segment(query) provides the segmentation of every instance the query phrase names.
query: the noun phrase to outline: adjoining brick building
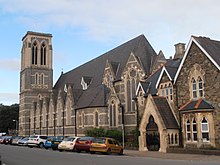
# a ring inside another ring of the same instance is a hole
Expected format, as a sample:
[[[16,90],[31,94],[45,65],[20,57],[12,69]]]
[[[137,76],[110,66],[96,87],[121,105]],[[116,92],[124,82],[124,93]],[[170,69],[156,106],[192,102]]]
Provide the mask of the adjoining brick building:
[[[139,150],[158,150],[165,153],[167,148],[180,146],[198,148],[211,147],[216,148],[220,148],[220,122],[219,103],[218,93],[220,84],[219,63],[218,52],[220,52],[220,42],[211,40],[207,38],[197,37],[192,37],[185,51],[185,44],[180,43],[176,45],[176,53],[172,59],[165,59],[162,50],[157,55],[143,34],[94,59],[66,73],[62,73],[53,87],[52,82],[53,71],[52,68],[52,35],[43,33],[31,32],[27,32],[23,39],[21,66],[20,109],[19,118],[19,134],[27,136],[31,134],[58,135],[72,135],[83,136],[86,130],[93,128],[115,129],[125,132],[126,138],[135,130],[138,128],[140,133],[139,140]]]

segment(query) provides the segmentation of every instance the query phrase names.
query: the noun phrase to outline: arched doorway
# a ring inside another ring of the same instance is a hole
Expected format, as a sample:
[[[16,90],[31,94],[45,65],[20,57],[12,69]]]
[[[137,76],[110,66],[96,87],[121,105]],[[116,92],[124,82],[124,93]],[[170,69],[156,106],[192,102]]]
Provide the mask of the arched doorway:
[[[160,136],[158,131],[158,127],[154,120],[153,116],[152,115],[149,117],[149,121],[146,127],[146,137],[147,147],[149,151],[158,151],[160,148]]]

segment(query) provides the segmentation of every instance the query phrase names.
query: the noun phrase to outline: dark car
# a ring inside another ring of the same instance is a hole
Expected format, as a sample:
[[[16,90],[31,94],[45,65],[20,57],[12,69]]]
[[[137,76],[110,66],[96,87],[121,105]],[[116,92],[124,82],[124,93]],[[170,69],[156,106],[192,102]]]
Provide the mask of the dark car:
[[[54,136],[52,140],[51,141],[51,148],[54,150],[58,150],[58,145],[62,142],[65,137],[66,136]]]
[[[75,151],[78,152],[84,151],[89,152],[90,152],[90,149],[91,145],[93,142],[95,138],[93,137],[82,137],[78,139],[77,140],[75,146]]]
[[[44,147],[46,149],[47,149],[51,148],[52,142],[52,140],[56,137],[52,136],[48,136],[45,142]]]
[[[3,144],[7,144],[5,145],[10,144],[12,143],[12,136],[5,136],[3,140]]]

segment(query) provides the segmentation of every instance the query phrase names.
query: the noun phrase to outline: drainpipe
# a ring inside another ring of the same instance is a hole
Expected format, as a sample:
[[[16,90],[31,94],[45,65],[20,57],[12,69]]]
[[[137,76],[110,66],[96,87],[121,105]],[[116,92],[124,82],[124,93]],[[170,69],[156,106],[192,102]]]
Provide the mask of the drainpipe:
[[[76,113],[76,109],[74,109],[75,115],[75,119],[74,117],[75,121],[75,127],[74,125],[75,131],[75,136],[77,136],[77,125],[76,121],[77,123]]]
[[[124,149],[125,143],[125,133],[124,120],[124,108],[120,103],[119,107],[120,106],[122,113],[122,143]]]
[[[175,86],[176,88],[176,107],[178,111],[179,119],[180,128],[179,129],[179,143],[180,147],[183,147],[182,130],[182,116],[180,111],[179,111],[178,96],[178,87],[176,83],[174,86],[174,84],[172,80],[173,88]]]

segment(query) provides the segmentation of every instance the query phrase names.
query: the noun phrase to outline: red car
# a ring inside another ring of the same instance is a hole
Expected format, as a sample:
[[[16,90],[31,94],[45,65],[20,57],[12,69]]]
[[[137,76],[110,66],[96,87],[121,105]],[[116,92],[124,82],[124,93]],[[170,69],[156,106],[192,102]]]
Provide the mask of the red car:
[[[78,139],[75,144],[75,151],[78,152],[84,151],[89,152],[90,152],[90,148],[92,143],[93,143],[94,139],[94,137],[82,137]]]

